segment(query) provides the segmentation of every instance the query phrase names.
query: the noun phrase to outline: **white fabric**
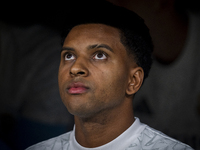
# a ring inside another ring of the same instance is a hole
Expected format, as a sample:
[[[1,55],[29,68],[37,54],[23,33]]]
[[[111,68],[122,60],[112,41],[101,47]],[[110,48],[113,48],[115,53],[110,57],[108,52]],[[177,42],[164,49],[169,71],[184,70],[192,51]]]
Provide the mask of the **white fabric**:
[[[83,147],[76,141],[75,136],[75,127],[73,131],[72,131],[62,135],[29,147],[27,150],[154,150],[191,150],[192,148],[163,134],[160,132],[155,130],[144,124],[143,125],[137,117],[135,121],[125,132],[122,133],[122,134],[112,141],[102,146],[94,148],[87,148]]]

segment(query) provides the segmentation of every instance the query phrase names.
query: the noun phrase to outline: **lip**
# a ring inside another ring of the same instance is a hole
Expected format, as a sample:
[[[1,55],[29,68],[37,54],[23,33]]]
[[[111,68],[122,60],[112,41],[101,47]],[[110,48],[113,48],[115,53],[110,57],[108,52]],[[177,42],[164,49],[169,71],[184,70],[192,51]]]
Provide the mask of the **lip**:
[[[74,95],[86,93],[88,91],[89,87],[87,87],[84,83],[80,82],[74,82],[72,83],[68,86],[67,91],[69,94],[74,94]]]

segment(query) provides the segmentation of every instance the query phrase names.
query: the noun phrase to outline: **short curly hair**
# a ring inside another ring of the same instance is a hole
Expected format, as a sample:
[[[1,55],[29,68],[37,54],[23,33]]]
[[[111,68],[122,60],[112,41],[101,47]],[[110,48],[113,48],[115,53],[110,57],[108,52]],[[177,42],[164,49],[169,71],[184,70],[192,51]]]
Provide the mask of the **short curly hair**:
[[[99,1],[95,0],[97,1],[90,1],[88,4],[85,0],[84,3],[79,5],[80,7],[75,6],[73,7],[69,7],[71,8],[71,12],[74,12],[74,14],[69,16],[66,21],[66,24],[63,26],[64,28],[62,36],[62,45],[64,41],[64,40],[68,34],[71,29],[75,26],[82,24],[86,24],[95,23],[108,25],[116,28],[119,29],[122,43],[125,47],[127,49],[128,53],[133,55],[134,56],[134,60],[137,64],[139,66],[143,68],[144,72],[144,78],[145,80],[148,76],[152,63],[152,56],[153,46],[151,37],[148,29],[144,22],[144,20],[135,13],[126,9],[112,4],[104,1]],[[69,17],[71,16],[72,18]]]

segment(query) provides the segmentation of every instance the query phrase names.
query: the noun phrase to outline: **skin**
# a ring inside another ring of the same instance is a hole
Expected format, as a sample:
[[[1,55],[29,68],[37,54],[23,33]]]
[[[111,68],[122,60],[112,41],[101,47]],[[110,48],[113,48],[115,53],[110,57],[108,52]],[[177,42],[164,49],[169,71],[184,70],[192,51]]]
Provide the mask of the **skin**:
[[[134,121],[134,117],[132,105],[132,100],[133,96],[139,89],[142,83],[144,74],[142,68],[137,66],[132,57],[128,56],[126,49],[120,40],[119,30],[113,27],[102,24],[85,24],[83,25],[79,25],[74,27],[67,36],[64,42],[61,54],[61,59],[58,79],[61,98],[70,113],[74,115],[75,119],[75,128],[76,126],[75,135],[76,139],[79,144],[85,147],[91,148],[103,145],[111,141],[117,137],[129,127],[131,126]]]

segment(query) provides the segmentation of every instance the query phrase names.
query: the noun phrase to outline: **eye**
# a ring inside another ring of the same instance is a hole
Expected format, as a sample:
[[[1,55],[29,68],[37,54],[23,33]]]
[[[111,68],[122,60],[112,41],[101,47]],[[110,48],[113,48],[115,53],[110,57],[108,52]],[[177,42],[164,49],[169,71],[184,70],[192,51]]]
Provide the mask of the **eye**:
[[[67,59],[67,61],[70,60],[75,60],[77,58],[71,53],[65,53],[64,57],[66,61]]]
[[[93,59],[102,60],[108,59],[107,58],[107,56],[104,52],[100,51],[96,53],[95,54],[93,57]]]

